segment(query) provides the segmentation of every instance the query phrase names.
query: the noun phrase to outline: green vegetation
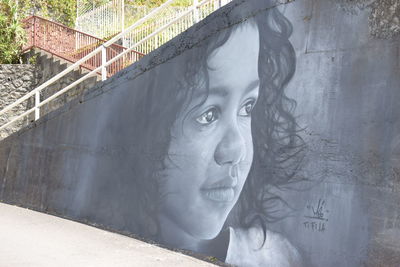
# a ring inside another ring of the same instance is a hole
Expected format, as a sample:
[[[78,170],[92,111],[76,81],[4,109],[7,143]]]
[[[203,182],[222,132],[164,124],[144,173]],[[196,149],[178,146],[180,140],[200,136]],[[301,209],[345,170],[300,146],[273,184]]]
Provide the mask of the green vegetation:
[[[78,2],[80,3],[78,4],[83,5],[79,8],[86,10],[84,9],[92,9],[100,6],[105,4],[110,1],[108,0],[83,0]]]
[[[153,9],[159,6],[168,0],[125,0],[125,27],[128,27],[141,18],[147,14]],[[182,8],[190,6],[193,4],[193,0],[174,0],[171,5],[176,8]],[[157,20],[157,17],[152,20],[148,21],[149,24],[154,23],[154,20]]]
[[[70,27],[74,27],[76,16],[76,0],[19,0],[19,6],[23,15],[22,17],[26,17],[33,14],[55,21]]]
[[[22,19],[33,14],[38,15],[69,26],[74,27],[76,12],[76,0],[0,0],[0,64],[7,64],[20,63],[20,59],[21,49],[25,42],[25,32],[23,28]]]
[[[131,4],[134,5],[139,5],[146,6],[152,8],[157,7],[163,3],[167,1],[165,0],[125,0],[125,5]],[[178,1],[174,1],[173,6],[188,6],[192,4],[193,2],[193,0],[176,0]]]
[[[25,41],[25,33],[20,22],[18,14],[18,7],[15,1],[11,0],[0,0],[0,64],[7,64],[20,63],[20,52],[23,45]]]
[[[20,57],[21,49],[25,42],[25,34],[21,20],[33,14],[61,23],[70,27],[74,27],[76,16],[77,0],[0,0],[0,64],[20,63]],[[144,6],[151,9],[160,5],[167,0],[125,0],[125,6]],[[94,8],[103,5],[111,0],[85,0],[79,4],[90,8]],[[176,0],[173,5],[182,7],[191,5],[194,0]],[[135,20],[139,18],[133,17],[125,22],[134,23],[130,20]]]

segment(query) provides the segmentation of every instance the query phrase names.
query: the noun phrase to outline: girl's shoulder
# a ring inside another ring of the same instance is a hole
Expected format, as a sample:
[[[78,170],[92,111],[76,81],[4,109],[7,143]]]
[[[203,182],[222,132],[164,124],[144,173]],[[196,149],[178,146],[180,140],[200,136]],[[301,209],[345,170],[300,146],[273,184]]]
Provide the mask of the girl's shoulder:
[[[302,266],[302,263],[300,255],[296,248],[285,238],[280,234],[266,230],[266,237],[264,243],[264,234],[261,227],[253,227],[248,229],[237,228],[237,229],[230,228],[230,239],[227,252],[226,263],[227,263],[242,267],[264,266],[289,267],[298,267]]]

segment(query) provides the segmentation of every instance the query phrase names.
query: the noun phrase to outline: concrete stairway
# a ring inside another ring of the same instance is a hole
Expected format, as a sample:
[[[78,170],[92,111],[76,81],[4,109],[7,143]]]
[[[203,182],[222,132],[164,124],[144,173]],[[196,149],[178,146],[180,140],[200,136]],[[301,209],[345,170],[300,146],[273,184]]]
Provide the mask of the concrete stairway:
[[[26,60],[33,59],[36,63],[38,75],[38,79],[36,87],[42,84],[51,78],[69,67],[72,63],[45,51],[36,48],[33,49],[25,55]],[[101,81],[101,77],[99,74],[89,78],[48,104],[41,108],[41,116],[59,107],[82,94],[85,90],[94,86],[99,81]],[[41,101],[52,95],[80,78],[89,72],[86,69],[80,68],[69,73],[45,89],[41,93]]]
[[[31,82],[31,87],[28,89],[28,92],[39,86],[51,78],[72,65],[72,63],[35,47],[23,55],[23,62],[34,64],[34,78]],[[86,89],[93,87],[98,81],[101,81],[101,75],[97,75],[87,79],[67,92],[42,107],[39,114],[42,116],[62,106],[66,103],[82,95]],[[43,90],[40,95],[42,101],[88,73],[86,69],[79,68],[71,72]],[[34,97],[31,97],[27,102],[22,103],[6,113],[0,116],[0,121],[4,123],[34,106]],[[15,123],[9,127],[0,131],[0,138],[4,138],[17,131],[27,126],[34,121],[34,115],[33,113]],[[4,108],[6,104],[9,104],[26,94],[27,91],[20,90],[16,90],[8,94],[2,94],[3,105],[0,108]]]

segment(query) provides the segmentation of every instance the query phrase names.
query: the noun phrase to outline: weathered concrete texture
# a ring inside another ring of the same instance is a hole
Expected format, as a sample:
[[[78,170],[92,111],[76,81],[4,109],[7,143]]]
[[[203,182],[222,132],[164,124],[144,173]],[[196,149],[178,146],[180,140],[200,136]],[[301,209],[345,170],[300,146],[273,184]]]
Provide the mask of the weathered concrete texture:
[[[371,5],[372,11],[369,20],[370,31],[373,36],[379,38],[389,39],[399,35],[400,33],[400,0],[375,0]]]
[[[174,251],[168,250],[131,238],[102,230],[82,224],[37,212],[9,205],[0,204],[0,220],[1,224],[0,231],[1,240],[0,249],[0,265],[17,267],[54,266],[126,266],[147,266],[151,267],[172,266],[192,267],[201,266],[216,266]]]
[[[311,266],[385,266],[398,267],[400,260],[400,239],[398,235],[400,227],[400,107],[397,103],[400,99],[400,42],[371,38],[369,26],[370,8],[365,5],[369,1],[345,1],[349,3],[359,3],[361,8],[354,12],[344,12],[342,8],[338,8],[338,1],[297,1],[287,7],[286,14],[294,25],[294,30],[292,38],[298,59],[296,73],[289,85],[290,96],[296,100],[299,124],[306,128],[303,135],[308,147],[302,175],[308,179],[319,181],[319,185],[300,193],[287,193],[285,199],[299,211],[299,216],[273,224],[275,229],[289,234],[298,246],[305,250],[307,255],[311,255]],[[328,212],[325,229],[321,231],[311,229],[301,223],[310,222],[304,217],[310,211],[306,208],[317,204],[320,199],[325,200]],[[306,22],[303,17],[309,18]]]
[[[362,10],[366,8],[371,4],[377,0],[332,0],[330,1],[338,3],[341,8],[346,11],[351,13],[355,13],[360,10]]]
[[[400,31],[400,0],[330,0],[337,2],[341,8],[345,11],[350,13],[355,14],[362,10],[367,9],[371,11],[369,18],[369,29],[371,36],[377,38],[386,39],[390,39],[394,38],[399,35]]]

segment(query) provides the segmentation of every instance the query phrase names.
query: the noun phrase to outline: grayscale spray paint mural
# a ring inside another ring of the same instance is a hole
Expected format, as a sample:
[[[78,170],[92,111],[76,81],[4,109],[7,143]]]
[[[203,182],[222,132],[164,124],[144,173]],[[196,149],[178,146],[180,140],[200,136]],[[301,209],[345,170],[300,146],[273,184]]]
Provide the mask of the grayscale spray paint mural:
[[[290,22],[275,8],[252,17],[246,17],[253,12],[257,12],[264,3],[257,1],[249,1],[230,13],[230,19],[241,23],[220,31],[177,57],[145,74],[136,81],[143,90],[138,90],[118,101],[118,116],[124,116],[125,124],[119,134],[111,136],[121,147],[125,145],[132,148],[124,162],[117,179],[123,178],[124,189],[118,190],[122,202],[130,205],[117,205],[125,208],[122,214],[127,214],[127,229],[168,246],[191,250],[213,256],[232,264],[260,266],[264,265],[301,266],[301,257],[296,248],[283,236],[268,229],[268,223],[280,218],[274,212],[277,202],[283,201],[269,191],[269,185],[285,185],[293,181],[304,144],[298,133],[299,129],[291,110],[296,102],[286,96],[284,88],[294,74],[296,61],[294,50],[289,40],[292,28]],[[105,173],[103,163],[96,165],[96,178]]]
[[[400,266],[400,188],[399,159],[400,43],[397,39],[387,40],[374,39],[369,35],[368,9],[364,7],[343,8],[344,1],[298,1],[287,3],[254,0],[233,2],[89,93],[60,111],[46,118],[36,127],[15,135],[0,144],[2,173],[1,201],[25,206],[155,241],[168,247],[184,249],[215,257],[225,262],[242,266]]]

